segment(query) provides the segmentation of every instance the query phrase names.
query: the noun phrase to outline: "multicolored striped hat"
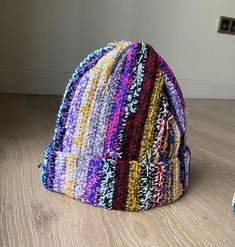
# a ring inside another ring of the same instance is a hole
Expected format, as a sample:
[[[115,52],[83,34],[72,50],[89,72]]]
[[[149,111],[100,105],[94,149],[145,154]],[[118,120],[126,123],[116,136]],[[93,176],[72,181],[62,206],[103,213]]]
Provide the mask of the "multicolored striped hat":
[[[45,154],[41,174],[41,182],[48,190],[59,192],[86,203],[105,208],[132,211],[144,210],[171,203],[180,197],[185,191],[188,185],[190,162],[190,150],[186,145],[186,135],[185,102],[180,88],[172,71],[164,60],[150,45],[140,42],[121,41],[113,43],[90,54],[77,67],[68,84],[63,97],[58,114],[54,136],[50,144],[45,147]]]

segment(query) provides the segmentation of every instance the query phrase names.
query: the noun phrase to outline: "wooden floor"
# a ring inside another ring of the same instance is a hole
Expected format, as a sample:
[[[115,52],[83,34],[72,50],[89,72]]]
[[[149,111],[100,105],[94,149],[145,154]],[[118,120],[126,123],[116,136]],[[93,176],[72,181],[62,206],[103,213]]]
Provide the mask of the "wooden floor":
[[[209,246],[214,247],[235,246],[235,214],[231,209],[231,202],[235,188],[235,100],[186,100],[192,111],[187,115],[188,125],[188,144],[191,148],[192,154],[191,174],[189,188],[186,194],[173,204],[142,212],[131,212],[115,211],[91,206],[57,193],[51,192],[43,188],[40,183],[40,169],[36,166],[42,161],[44,145],[49,142],[53,134],[60,98],[52,96],[36,96],[0,95],[0,109],[1,113],[0,130],[0,218],[0,246],[21,246],[25,247],[50,246],[83,246],[121,247],[130,246],[188,246]]]

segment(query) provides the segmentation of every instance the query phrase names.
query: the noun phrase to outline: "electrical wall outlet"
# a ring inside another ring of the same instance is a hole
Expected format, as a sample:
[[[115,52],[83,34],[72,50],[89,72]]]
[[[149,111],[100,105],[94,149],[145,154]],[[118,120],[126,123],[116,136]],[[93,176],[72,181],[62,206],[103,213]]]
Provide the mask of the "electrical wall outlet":
[[[220,33],[234,34],[235,36],[235,18],[221,16],[219,20],[218,31]]]

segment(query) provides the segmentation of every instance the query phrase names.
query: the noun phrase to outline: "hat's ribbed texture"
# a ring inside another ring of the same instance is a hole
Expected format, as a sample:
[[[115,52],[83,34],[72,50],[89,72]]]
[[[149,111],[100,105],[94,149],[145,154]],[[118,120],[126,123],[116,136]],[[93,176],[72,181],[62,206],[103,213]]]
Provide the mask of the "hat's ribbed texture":
[[[49,190],[61,193],[90,204],[106,208],[134,211],[143,210],[173,202],[184,193],[188,185],[188,181],[190,162],[190,150],[186,145],[186,134],[185,105],[181,90],[170,68],[159,54],[149,45],[142,42],[134,42],[123,41],[110,44],[106,47],[91,53],[77,68],[66,88],[57,119],[54,137],[50,145],[46,146],[41,176],[42,184]]]

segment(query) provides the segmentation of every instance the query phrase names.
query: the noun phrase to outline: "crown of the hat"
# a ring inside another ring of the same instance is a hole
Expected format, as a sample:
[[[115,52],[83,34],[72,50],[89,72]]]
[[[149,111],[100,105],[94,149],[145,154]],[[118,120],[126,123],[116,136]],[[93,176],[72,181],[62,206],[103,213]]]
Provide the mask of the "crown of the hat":
[[[64,94],[57,120],[54,137],[50,145],[46,147],[42,176],[42,182],[48,189],[63,193],[92,205],[125,210],[140,210],[166,204],[175,200],[185,191],[188,181],[190,152],[185,142],[185,121],[184,100],[179,86],[170,68],[158,53],[149,45],[143,42],[120,41],[111,43],[106,47],[92,53],[80,64],[71,78]],[[163,187],[159,191],[159,185]]]

